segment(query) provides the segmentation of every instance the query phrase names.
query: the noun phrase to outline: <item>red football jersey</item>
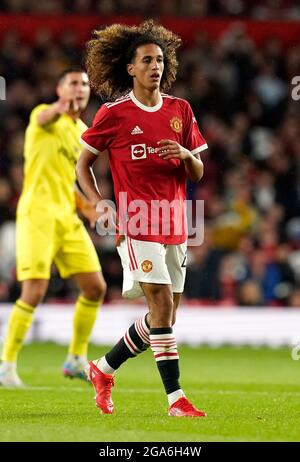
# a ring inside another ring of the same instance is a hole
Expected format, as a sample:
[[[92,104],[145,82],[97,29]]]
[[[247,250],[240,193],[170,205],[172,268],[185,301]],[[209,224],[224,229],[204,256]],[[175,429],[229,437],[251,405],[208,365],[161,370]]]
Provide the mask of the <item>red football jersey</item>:
[[[108,149],[110,166],[114,184],[114,192],[119,214],[123,216],[125,211],[127,220],[125,233],[135,239],[170,244],[178,244],[184,242],[187,238],[185,205],[186,193],[186,174],[183,162],[177,159],[165,160],[158,156],[158,141],[170,138],[195,154],[207,149],[207,145],[199,130],[197,123],[188,101],[162,93],[160,101],[156,106],[148,107],[139,102],[132,92],[114,102],[103,104],[96,115],[92,126],[82,134],[82,145],[96,155]]]

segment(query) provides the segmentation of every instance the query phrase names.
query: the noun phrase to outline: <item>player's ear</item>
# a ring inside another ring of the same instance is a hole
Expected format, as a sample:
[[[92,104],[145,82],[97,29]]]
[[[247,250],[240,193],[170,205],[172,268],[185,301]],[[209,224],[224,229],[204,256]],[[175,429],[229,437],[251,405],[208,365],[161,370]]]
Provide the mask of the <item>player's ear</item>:
[[[135,77],[134,71],[134,67],[133,63],[129,63],[128,65],[127,63],[127,72],[128,72],[130,76]]]
[[[56,93],[59,98],[61,98],[62,94],[62,89],[60,84],[59,83],[56,87]]]

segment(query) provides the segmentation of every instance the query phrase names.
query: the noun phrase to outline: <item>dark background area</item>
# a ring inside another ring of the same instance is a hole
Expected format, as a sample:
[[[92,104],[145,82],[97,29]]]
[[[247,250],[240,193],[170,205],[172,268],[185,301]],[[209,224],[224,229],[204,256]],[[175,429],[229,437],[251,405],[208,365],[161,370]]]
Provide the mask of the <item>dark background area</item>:
[[[55,80],[64,68],[84,62],[84,41],[96,26],[120,21],[138,23],[144,18],[153,17],[182,36],[184,41],[179,57],[178,77],[170,92],[189,101],[210,148],[202,154],[206,173],[199,184],[188,183],[188,198],[194,200],[205,200],[205,237],[203,245],[189,248],[185,302],[205,305],[272,306],[300,306],[300,126],[299,101],[292,98],[292,78],[300,75],[300,8],[297,1],[268,1],[263,3],[254,1],[210,1],[184,0],[159,2],[154,0],[132,1],[64,1],[42,0],[38,1],[0,1],[0,75],[5,78],[7,86],[6,101],[0,101],[0,302],[14,301],[20,289],[15,280],[14,234],[16,205],[22,188],[24,131],[32,108],[41,102],[53,102],[55,98]],[[102,238],[89,230],[98,252],[108,286],[107,302],[115,303],[121,298],[122,273],[113,238]],[[48,301],[73,301],[76,291],[71,280],[61,280],[53,266],[53,275],[47,297]],[[103,158],[97,165],[96,175],[103,195],[113,200],[112,184],[107,159]],[[89,125],[101,103],[94,95],[82,119]]]

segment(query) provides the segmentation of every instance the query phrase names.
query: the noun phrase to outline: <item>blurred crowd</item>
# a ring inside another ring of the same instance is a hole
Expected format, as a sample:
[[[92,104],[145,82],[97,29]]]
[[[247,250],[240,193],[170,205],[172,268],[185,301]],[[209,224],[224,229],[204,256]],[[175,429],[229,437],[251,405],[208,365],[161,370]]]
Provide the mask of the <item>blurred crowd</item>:
[[[218,41],[210,41],[202,31],[197,34],[193,46],[179,53],[180,64],[178,78],[171,91],[174,95],[188,99],[210,148],[202,154],[206,173],[199,184],[188,183],[188,197],[193,200],[203,200],[205,205],[205,235],[203,245],[189,248],[185,301],[204,305],[275,306],[300,306],[300,103],[292,99],[291,77],[300,75],[300,43],[286,50],[278,38],[271,39],[258,48],[247,34],[240,23],[234,23]],[[82,52],[74,30],[65,30],[57,41],[45,27],[37,32],[33,46],[19,40],[18,31],[9,31],[2,40],[0,55],[0,75],[5,76],[7,83],[7,99],[0,103],[0,301],[12,301],[19,295],[19,287],[15,280],[15,252],[14,245],[16,204],[22,188],[23,151],[24,133],[31,109],[40,102],[53,102],[55,98],[55,78],[65,67],[82,62]],[[98,251],[108,287],[107,302],[118,302],[121,296],[122,274],[119,258],[114,248],[114,238],[102,237],[90,229],[91,236]],[[47,297],[48,301],[66,301],[74,299],[73,282],[60,279],[54,267],[53,274]],[[104,156],[97,164],[96,173],[103,196],[113,199],[112,184],[107,160]],[[140,3],[153,4],[149,1],[133,2],[124,0],[117,2],[106,1],[100,2],[36,2],[36,8],[43,4],[70,4],[73,12],[80,12],[83,5],[116,4],[134,8]],[[93,97],[83,118],[89,125],[101,102]],[[25,1],[15,0],[4,3],[9,11],[25,8]],[[209,3],[219,8],[229,4],[252,5],[256,2],[225,2],[220,0]],[[179,5],[202,4],[208,7],[208,2],[173,2]],[[264,2],[285,5],[290,2]]]
[[[263,2],[256,0],[138,0],[41,0],[37,2],[36,0],[0,0],[0,10],[10,13],[18,13],[43,14],[52,15],[68,13],[69,14],[99,14],[104,15],[119,14],[138,15],[156,17],[165,15],[174,16],[218,16],[245,17],[252,18],[256,20],[272,20],[277,19],[296,20],[300,18],[300,7],[299,2],[292,0],[267,0]]]

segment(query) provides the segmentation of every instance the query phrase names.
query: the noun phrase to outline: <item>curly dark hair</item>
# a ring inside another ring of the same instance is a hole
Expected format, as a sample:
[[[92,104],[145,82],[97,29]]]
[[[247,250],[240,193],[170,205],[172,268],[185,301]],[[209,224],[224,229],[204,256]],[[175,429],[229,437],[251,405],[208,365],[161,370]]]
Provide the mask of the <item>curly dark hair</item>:
[[[151,44],[157,44],[161,49],[164,56],[164,70],[161,81],[161,91],[167,91],[175,80],[178,64],[176,56],[176,49],[183,43],[179,37],[169,30],[151,20],[147,20],[138,26],[130,26],[118,24],[114,24],[103,29],[94,31],[94,38],[87,42],[87,47],[86,66],[90,81],[91,86],[97,94],[106,99],[112,100],[122,95],[132,89],[133,85],[132,77],[128,74],[126,65],[134,59],[137,48],[142,45]]]

